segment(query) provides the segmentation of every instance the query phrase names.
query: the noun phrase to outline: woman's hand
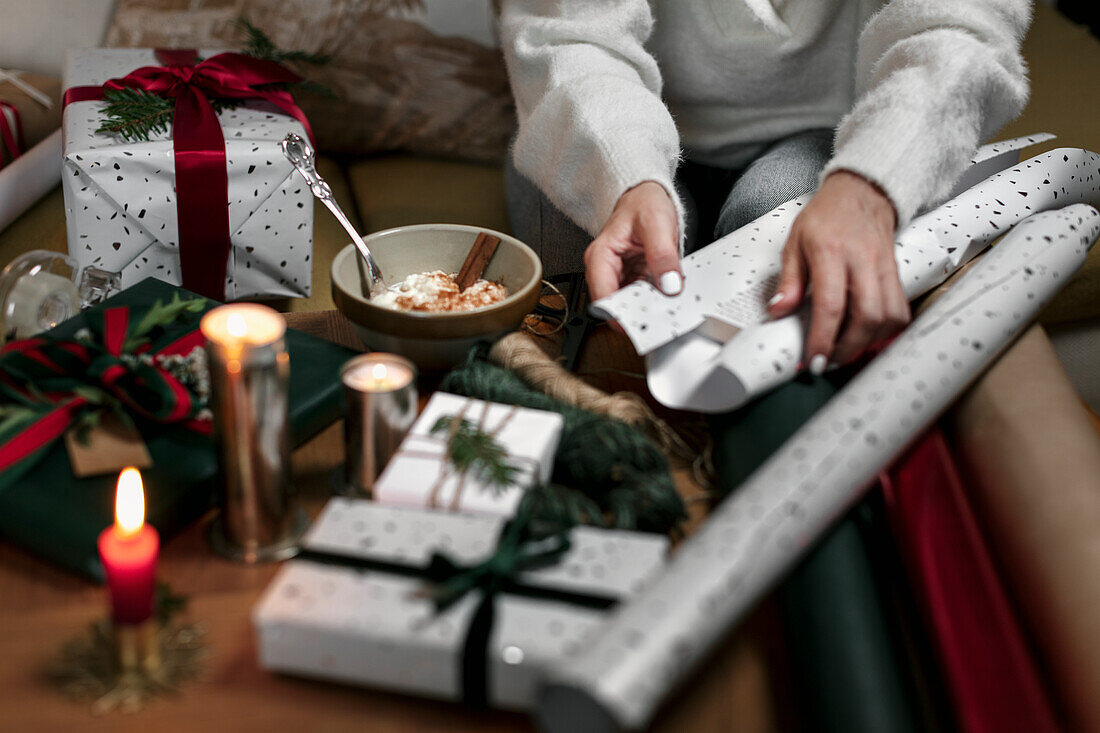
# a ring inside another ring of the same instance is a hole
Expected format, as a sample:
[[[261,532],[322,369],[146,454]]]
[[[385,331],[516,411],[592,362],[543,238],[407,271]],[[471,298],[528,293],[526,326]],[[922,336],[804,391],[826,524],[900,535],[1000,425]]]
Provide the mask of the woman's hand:
[[[664,187],[654,181],[646,181],[630,189],[621,196],[606,224],[585,251],[586,277],[592,301],[608,296],[635,280],[649,278],[667,295],[677,295],[684,287],[679,258],[679,234],[676,208]]]
[[[778,289],[768,307],[773,316],[784,316],[794,311],[806,295],[807,285],[812,285],[812,309],[810,329],[803,358],[812,373],[821,374],[829,362],[844,364],[858,357],[866,348],[898,332],[910,319],[909,305],[899,279],[894,252],[896,214],[890,201],[878,187],[852,172],[838,171],[829,175],[794,223],[782,254],[782,269]]]

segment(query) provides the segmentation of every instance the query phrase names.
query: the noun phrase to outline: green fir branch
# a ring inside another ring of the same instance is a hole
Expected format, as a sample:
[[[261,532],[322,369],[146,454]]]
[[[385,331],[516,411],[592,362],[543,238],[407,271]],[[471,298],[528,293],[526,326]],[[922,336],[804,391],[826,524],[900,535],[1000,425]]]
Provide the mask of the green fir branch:
[[[149,309],[138,323],[130,329],[123,347],[124,352],[131,353],[139,347],[149,342],[149,335],[154,329],[167,327],[173,323],[184,313],[197,313],[202,311],[207,301],[200,297],[196,298],[182,299],[178,292],[173,294],[172,302],[165,304],[159,300]]]
[[[239,18],[236,22],[237,27],[244,33],[245,39],[241,52],[246,55],[279,63],[289,62],[316,65],[324,65],[330,61],[330,57],[326,54],[311,53],[299,50],[285,51],[278,48],[266,33],[244,18]]]
[[[481,430],[472,422],[452,416],[443,416],[432,426],[431,434],[447,433],[447,457],[459,473],[470,472],[488,487],[498,492],[510,486],[514,481],[519,468],[507,460],[507,452],[491,435]]]
[[[172,121],[174,113],[174,100],[162,97],[139,89],[124,87],[125,88],[104,90],[105,105],[102,111],[103,121],[96,133],[121,136],[127,142],[147,142],[153,134],[166,134]],[[217,114],[234,105],[229,100],[211,99],[210,103]]]
[[[10,405],[0,405],[0,442],[4,441],[21,431],[24,427],[38,418],[43,412],[42,408],[37,409],[21,405],[12,404]]]
[[[174,101],[142,90],[130,88],[104,90],[104,99],[106,103],[102,111],[104,121],[96,131],[100,134],[118,135],[128,142],[148,141],[152,134],[166,134],[174,112]]]

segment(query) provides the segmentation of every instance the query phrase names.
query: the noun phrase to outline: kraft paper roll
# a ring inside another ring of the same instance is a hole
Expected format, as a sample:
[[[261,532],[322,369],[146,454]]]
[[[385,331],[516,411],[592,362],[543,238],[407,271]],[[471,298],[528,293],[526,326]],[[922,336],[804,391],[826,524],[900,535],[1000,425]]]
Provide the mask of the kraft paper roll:
[[[637,729],[647,724],[657,706],[721,638],[863,492],[877,474],[955,399],[1017,334],[1081,265],[1100,231],[1100,212],[1080,204],[1036,215],[1021,223],[786,443],[710,515],[703,527],[679,548],[662,574],[633,600],[620,607],[593,633],[590,643],[555,669],[540,697],[538,719],[548,731],[598,730],[603,726]]]
[[[1035,326],[961,399],[953,414],[956,447],[969,477],[970,498],[992,544],[1000,567],[1027,622],[1073,730],[1100,731],[1100,440],[1043,331]]]

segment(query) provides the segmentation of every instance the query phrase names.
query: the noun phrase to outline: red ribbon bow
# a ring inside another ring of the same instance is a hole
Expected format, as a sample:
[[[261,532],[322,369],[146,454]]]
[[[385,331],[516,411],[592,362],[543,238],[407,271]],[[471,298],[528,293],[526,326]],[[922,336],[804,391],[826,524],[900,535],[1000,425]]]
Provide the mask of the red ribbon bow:
[[[97,387],[120,401],[130,413],[156,423],[179,423],[193,431],[209,435],[212,423],[194,418],[199,408],[187,387],[158,363],[156,357],[175,355],[185,356],[205,342],[201,332],[195,329],[155,349],[148,346],[138,349],[136,354],[154,356],[152,363],[123,361],[123,348],[130,326],[130,312],[128,307],[115,307],[99,313],[88,313],[89,323],[98,334],[98,342],[90,343],[34,338],[10,342],[0,352],[4,361],[0,376],[0,390],[20,395],[28,403],[44,403],[48,406],[36,419],[0,446],[0,473],[31,457],[62,435],[87,408],[96,409],[77,389],[84,385]]]
[[[23,153],[24,137],[21,118],[18,110],[13,104],[0,100],[0,141],[7,150],[9,159],[14,160]],[[5,109],[9,112],[14,125],[9,124],[8,115],[4,113]],[[0,168],[4,167],[4,161],[0,155]]]
[[[165,66],[142,67],[122,78],[109,80],[102,86],[73,87],[65,92],[64,103],[102,100],[104,90],[130,87],[175,100],[172,132],[174,149],[181,274],[183,287],[219,301],[224,296],[231,237],[228,207],[228,180],[224,137],[210,99],[263,99],[300,122],[312,140],[312,131],[304,114],[286,90],[264,88],[268,85],[299,82],[301,77],[275,62],[235,53],[222,53],[195,65],[196,53],[193,49],[156,50],[157,57]]]

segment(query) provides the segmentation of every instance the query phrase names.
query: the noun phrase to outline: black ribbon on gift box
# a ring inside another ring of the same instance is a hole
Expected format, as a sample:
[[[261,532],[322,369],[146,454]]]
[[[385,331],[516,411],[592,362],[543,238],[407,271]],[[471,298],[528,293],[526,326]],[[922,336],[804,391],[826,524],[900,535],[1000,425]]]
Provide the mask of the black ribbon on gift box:
[[[444,612],[469,592],[481,591],[481,598],[465,632],[460,670],[464,702],[475,707],[487,707],[489,682],[488,648],[496,616],[496,598],[501,593],[570,604],[600,610],[609,609],[618,603],[618,598],[597,593],[558,589],[524,583],[517,577],[523,572],[549,567],[558,563],[571,546],[568,534],[564,531],[537,540],[526,536],[525,513],[522,508],[516,517],[504,524],[494,553],[485,560],[469,565],[458,564],[438,551],[433,554],[427,566],[322,552],[303,547],[296,559],[366,571],[372,571],[425,579],[430,585],[419,594],[433,601],[437,614]]]

